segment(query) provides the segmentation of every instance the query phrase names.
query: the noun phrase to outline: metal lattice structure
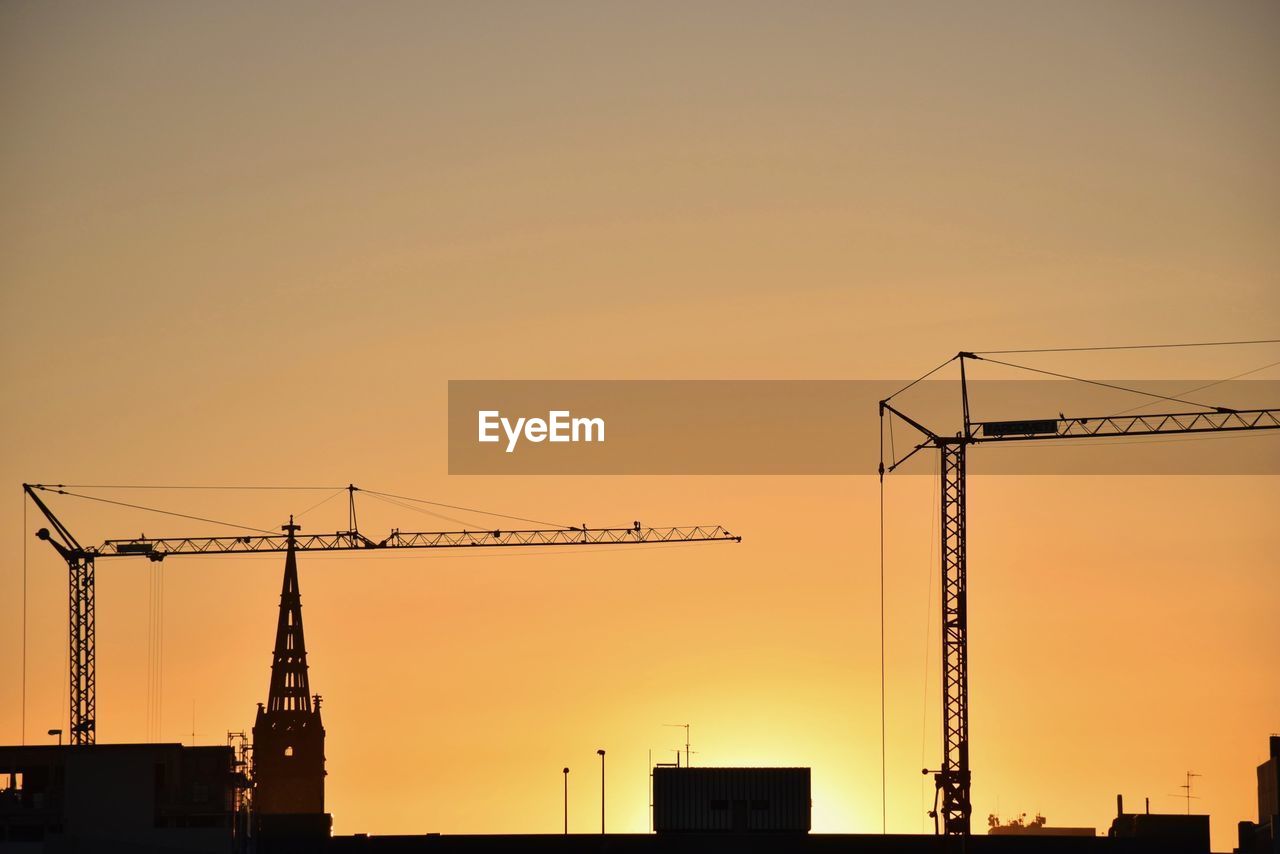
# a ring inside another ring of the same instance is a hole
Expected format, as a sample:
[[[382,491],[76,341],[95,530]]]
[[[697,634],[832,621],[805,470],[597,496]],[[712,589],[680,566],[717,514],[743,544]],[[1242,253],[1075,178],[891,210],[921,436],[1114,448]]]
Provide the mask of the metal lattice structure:
[[[967,832],[972,810],[970,795],[967,638],[966,481],[965,474],[966,442],[956,440],[939,444],[941,483],[942,629],[942,688],[944,700],[944,763],[937,782],[941,795],[941,818],[946,833]]]
[[[1280,428],[1280,417],[1275,409],[1237,410],[1224,409],[1215,411],[1145,415],[1085,417],[1031,421],[976,422],[973,426],[973,442],[1033,440],[1057,438],[1088,438],[1237,431]]]
[[[70,743],[91,744],[96,741],[95,560],[105,558],[144,557],[156,562],[172,556],[220,555],[282,552],[291,560],[296,552],[367,551],[374,553],[406,549],[607,546],[707,542],[740,542],[742,538],[717,525],[661,527],[646,527],[637,522],[631,527],[575,527],[505,530],[477,530],[406,532],[395,529],[379,541],[363,535],[355,526],[354,485],[349,488],[351,530],[301,536],[292,518],[279,535],[265,532],[251,535],[200,537],[107,539],[97,546],[83,547],[40,497],[39,492],[72,495],[56,485],[23,484],[24,491],[51,524],[36,535],[49,543],[67,563],[69,583],[70,707]],[[295,692],[303,704],[310,702],[305,683]]]
[[[297,551],[343,551],[373,549],[388,549],[592,545],[699,542],[718,540],[740,541],[721,526],[643,527],[637,523],[631,528],[587,528],[414,532],[393,531],[380,541],[375,541],[356,531],[348,531],[296,536],[295,546]],[[168,556],[185,555],[288,552],[290,539],[288,535],[261,534],[252,536],[112,539],[87,549],[85,553],[98,557],[142,556],[157,560]]]
[[[96,712],[96,642],[95,619],[95,562],[91,555],[68,557],[69,582],[70,706],[69,741],[73,744],[94,743]]]
[[[1238,410],[1224,407],[1206,407],[1203,411],[979,422],[971,421],[965,370],[965,360],[983,360],[979,354],[961,352],[952,361],[959,360],[963,429],[951,437],[939,434],[899,410],[886,399],[879,403],[880,415],[892,414],[920,432],[925,438],[901,458],[880,466],[881,478],[923,449],[939,451],[941,483],[942,681],[943,766],[934,773],[936,787],[935,808],[930,812],[939,833],[969,836],[972,809],[969,752],[969,705],[967,639],[967,596],[966,449],[971,445],[998,442],[1212,433],[1280,429],[1280,408]]]

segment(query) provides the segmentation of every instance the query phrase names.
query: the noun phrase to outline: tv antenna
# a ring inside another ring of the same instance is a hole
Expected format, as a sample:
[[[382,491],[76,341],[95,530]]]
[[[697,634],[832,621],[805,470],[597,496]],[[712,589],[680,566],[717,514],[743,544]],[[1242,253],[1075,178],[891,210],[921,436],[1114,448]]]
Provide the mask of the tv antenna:
[[[1192,794],[1193,778],[1202,776],[1201,774],[1190,771],[1186,771],[1186,782],[1179,787],[1184,790],[1184,794],[1172,794],[1168,797],[1175,797],[1185,799],[1186,803],[1186,811],[1187,815],[1191,815],[1191,807],[1190,800],[1200,798]]]
[[[691,767],[690,731],[690,724],[686,723],[682,724],[664,724],[664,726],[669,727],[683,728],[685,732],[685,767]],[[678,763],[679,752],[677,749],[677,761]]]

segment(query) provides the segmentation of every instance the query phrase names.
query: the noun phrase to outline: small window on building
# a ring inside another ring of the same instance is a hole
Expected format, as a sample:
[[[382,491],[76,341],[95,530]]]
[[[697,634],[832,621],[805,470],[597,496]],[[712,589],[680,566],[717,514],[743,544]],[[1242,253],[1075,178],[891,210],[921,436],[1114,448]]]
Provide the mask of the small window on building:
[[[288,757],[292,757],[294,754],[293,747],[290,745],[285,747],[284,752],[284,756]]]
[[[22,791],[24,787],[23,782],[24,779],[22,771],[11,771],[7,772],[0,772],[0,792],[10,792],[17,793]]]

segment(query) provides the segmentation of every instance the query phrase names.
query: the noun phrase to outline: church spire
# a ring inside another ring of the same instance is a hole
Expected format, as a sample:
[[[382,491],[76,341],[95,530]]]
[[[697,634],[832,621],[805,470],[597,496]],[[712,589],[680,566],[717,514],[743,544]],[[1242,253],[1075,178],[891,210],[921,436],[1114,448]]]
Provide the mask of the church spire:
[[[287,550],[280,602],[268,700],[266,704],[259,704],[253,731],[254,753],[254,810],[265,829],[272,817],[280,814],[324,816],[320,821],[327,828],[328,815],[324,813],[324,730],[321,720],[319,698],[310,695],[307,660],[303,629],[296,552],[296,532],[301,528],[291,519],[283,529],[287,534]]]
[[[312,710],[301,608],[301,601],[297,570],[295,533],[300,529],[291,516],[289,524],[282,528],[287,534],[288,547],[281,594],[267,709],[271,712],[308,712]]]

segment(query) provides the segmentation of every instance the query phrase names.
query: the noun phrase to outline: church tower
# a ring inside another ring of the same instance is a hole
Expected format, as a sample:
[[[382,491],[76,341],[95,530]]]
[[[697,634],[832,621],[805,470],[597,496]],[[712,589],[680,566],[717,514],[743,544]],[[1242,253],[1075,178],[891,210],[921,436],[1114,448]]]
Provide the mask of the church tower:
[[[261,817],[276,815],[324,814],[324,734],[320,713],[320,698],[310,693],[297,569],[295,535],[299,528],[290,517],[290,525],[282,527],[287,533],[287,550],[267,705],[259,704],[253,731],[254,811]]]

